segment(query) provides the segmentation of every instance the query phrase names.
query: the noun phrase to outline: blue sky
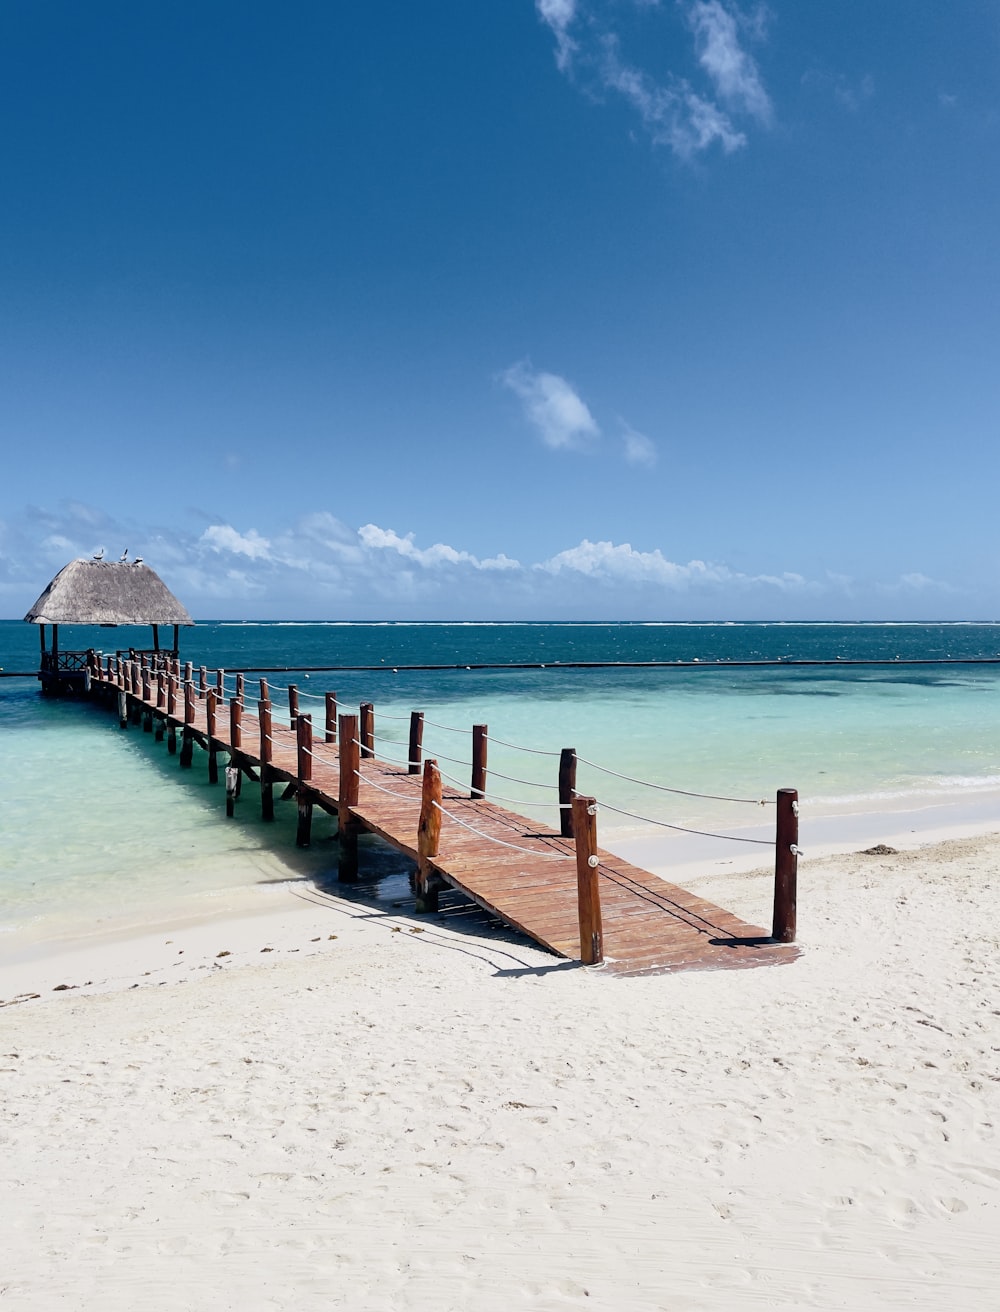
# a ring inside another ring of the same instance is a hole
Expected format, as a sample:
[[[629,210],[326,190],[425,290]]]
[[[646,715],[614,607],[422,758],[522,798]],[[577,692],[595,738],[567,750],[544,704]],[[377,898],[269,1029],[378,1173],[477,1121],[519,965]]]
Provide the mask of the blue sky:
[[[1000,618],[995,517],[1000,457],[1000,4],[993,0],[933,4],[902,0],[772,0],[766,6],[720,0],[401,0],[273,5],[6,0],[0,8],[0,429],[0,615],[19,617],[62,563],[98,549],[142,555],[200,618]]]

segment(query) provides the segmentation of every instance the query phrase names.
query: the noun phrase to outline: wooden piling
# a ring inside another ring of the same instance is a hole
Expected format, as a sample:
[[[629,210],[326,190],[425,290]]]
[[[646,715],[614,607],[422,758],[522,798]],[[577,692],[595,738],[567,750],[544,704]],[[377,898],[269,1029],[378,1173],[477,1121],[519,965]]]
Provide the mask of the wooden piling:
[[[338,834],[339,847],[338,878],[340,882],[355,882],[358,874],[358,827],[350,813],[350,807],[357,804],[359,795],[360,752],[358,738],[358,717],[353,715],[340,715],[339,720],[340,749],[339,753]]]
[[[270,701],[260,700],[258,704],[258,714],[260,734],[260,783],[262,820],[274,821],[273,781],[270,770],[270,764],[272,756],[272,710]]]
[[[576,750],[572,748],[565,748],[561,750],[558,777],[558,792],[560,811],[560,834],[564,837],[573,837],[573,819],[572,802],[576,790],[577,764]]]
[[[230,744],[235,753],[242,749],[242,721],[243,705],[241,700],[235,697],[230,700]]]
[[[288,686],[288,702],[290,725],[294,730],[296,719],[299,713],[299,695],[297,686],[293,684]]]
[[[226,767],[225,774],[226,796],[226,814],[228,818],[233,818],[235,814],[235,804],[240,791],[241,772],[238,766],[230,764]]]
[[[217,686],[208,688],[206,699],[206,722],[208,753],[208,774],[209,782],[215,784],[219,779],[217,754],[218,750],[217,741],[217,708],[220,696]]]
[[[238,673],[235,678],[235,694],[241,701],[245,701],[245,677],[243,673]]]
[[[772,938],[777,942],[790,943],[795,941],[797,908],[798,804],[798,791],[789,787],[777,790],[776,801],[776,843]]]
[[[297,774],[301,785],[307,784],[312,779],[312,760],[313,732],[311,715],[299,714],[296,720],[297,756]],[[297,790],[297,801],[298,815],[296,839],[296,845],[301,848],[310,847],[313,804],[308,788],[301,786]]]
[[[486,788],[487,760],[488,726],[484,724],[477,724],[472,726],[472,762],[470,798],[475,799],[484,797]]]
[[[420,774],[422,766],[422,742],[424,722],[423,712],[412,710],[410,719],[408,753],[408,774],[413,775]]]
[[[223,701],[225,697],[225,672],[221,667],[215,671],[215,687],[217,695],[219,701]]]
[[[128,714],[127,695],[123,687],[118,689],[118,715],[120,728],[125,729],[128,727]]]
[[[270,697],[269,693],[268,682],[266,678],[262,678],[259,680],[260,688],[260,700],[266,702],[270,703]]]
[[[430,861],[438,854],[442,817],[441,805],[442,791],[441,775],[435,759],[426,760],[423,770],[421,804],[417,835],[418,864],[416,878],[416,911],[421,912],[437,912],[439,885]]]
[[[198,698],[204,701],[207,691],[207,667],[203,665],[199,667]]]
[[[196,695],[194,681],[188,678],[184,685],[184,721],[179,765],[183,768],[191,768],[193,760],[193,747],[194,743],[193,730],[195,719],[195,701]]]
[[[603,961],[603,930],[598,875],[599,859],[597,855],[597,802],[593,797],[574,797],[572,804],[572,811],[575,840],[578,890],[578,911],[580,931],[580,959],[585,964],[596,964]]]
[[[191,661],[187,661],[184,666],[183,675],[183,682],[187,683],[191,681],[193,677],[193,664]]]
[[[374,756],[374,707],[372,702],[363,702],[359,708],[359,731],[358,736],[360,743],[360,753],[362,758],[369,759]]]
[[[324,741],[328,743],[337,743],[337,716],[338,712],[336,694],[335,692],[326,692],[325,697],[325,718]]]

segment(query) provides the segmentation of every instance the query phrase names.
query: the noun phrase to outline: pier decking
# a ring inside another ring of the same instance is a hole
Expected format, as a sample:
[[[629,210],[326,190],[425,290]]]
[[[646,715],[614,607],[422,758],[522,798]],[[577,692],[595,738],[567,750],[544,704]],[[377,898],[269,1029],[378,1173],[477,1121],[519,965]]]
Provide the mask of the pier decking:
[[[746,968],[792,961],[800,949],[603,849],[592,848],[581,869],[576,840],[469,792],[445,784],[434,803],[439,832],[431,841],[418,837],[428,812],[426,779],[395,763],[382,761],[356,741],[354,717],[341,717],[340,743],[329,718],[314,743],[311,716],[294,716],[294,727],[272,718],[270,702],[260,702],[258,716],[246,712],[242,695],[226,702],[213,687],[180,681],[128,661],[110,668],[92,667],[92,691],[115,700],[122,721],[141,722],[175,749],[181,734],[180,764],[190,766],[196,742],[207,752],[210,778],[219,779],[218,753],[230,758],[226,781],[227,811],[232,816],[243,779],[259,784],[263,816],[273,816],[273,789],[276,784],[298,800],[300,842],[308,844],[313,806],[339,816],[342,880],[356,878],[358,832],[373,833],[418,864],[418,904],[433,910],[439,887],[451,886],[560,957],[594,959],[581,944],[581,888],[589,864],[599,896],[597,919],[603,943],[604,971],[618,975],[639,975],[691,969]]]

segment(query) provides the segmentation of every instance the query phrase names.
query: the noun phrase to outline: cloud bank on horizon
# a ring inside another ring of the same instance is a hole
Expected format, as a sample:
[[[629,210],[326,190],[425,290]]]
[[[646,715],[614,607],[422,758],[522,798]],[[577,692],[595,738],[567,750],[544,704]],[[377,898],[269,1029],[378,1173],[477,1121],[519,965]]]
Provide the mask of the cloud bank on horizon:
[[[7,618],[21,616],[54,574],[71,559],[101,551],[115,559],[126,540],[198,617],[216,619],[424,618],[429,619],[754,619],[780,614],[809,618],[892,618],[899,605],[923,594],[942,599],[954,590],[915,570],[891,581],[863,581],[832,573],[812,580],[795,571],[748,573],[717,561],[672,562],[658,548],[638,549],[631,544],[587,539],[541,560],[526,563],[502,554],[484,558],[444,543],[418,544],[415,535],[368,523],[353,529],[326,510],[307,514],[272,535],[216,521],[184,533],[144,528],[82,503],[65,503],[54,511],[33,507],[18,521],[0,524],[0,600]]]

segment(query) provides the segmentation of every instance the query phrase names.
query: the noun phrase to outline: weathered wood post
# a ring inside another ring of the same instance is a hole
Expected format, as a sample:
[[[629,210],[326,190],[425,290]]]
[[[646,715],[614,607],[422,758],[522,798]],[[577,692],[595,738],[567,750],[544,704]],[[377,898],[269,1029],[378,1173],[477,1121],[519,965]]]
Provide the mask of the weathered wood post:
[[[172,674],[168,677],[167,700],[167,714],[168,728],[167,737],[168,753],[172,755],[176,753],[177,748],[176,735],[176,704],[178,687],[177,676]]]
[[[225,671],[221,668],[216,670],[215,686],[217,695],[219,701],[223,701],[225,697]]]
[[[350,807],[357,804],[359,796],[360,751],[358,737],[358,716],[342,714],[339,718],[339,733],[340,741],[339,762],[338,825],[339,855],[338,878],[341,882],[353,882],[358,878],[358,828],[350,813]]]
[[[128,726],[128,715],[127,694],[122,686],[118,691],[118,710],[119,724],[121,729],[126,729]]]
[[[230,700],[230,763],[226,770],[226,816],[232,818],[235,813],[235,803],[241,793],[242,773],[237,757],[242,749],[242,723],[243,703],[235,697]]]
[[[184,720],[180,758],[180,767],[185,768],[190,768],[193,760],[193,727],[195,719],[195,706],[196,692],[193,680],[189,679],[184,683]]]
[[[311,714],[300,714],[295,721],[297,744],[297,774],[300,785],[306,785],[312,780],[312,760],[313,730]],[[305,848],[310,846],[313,803],[307,787],[300,786],[297,790],[298,817],[296,839],[296,847]]]
[[[193,675],[193,664],[191,661],[187,661],[184,666],[183,675],[183,682],[187,683],[191,682]]]
[[[417,836],[418,862],[416,878],[416,911],[421,912],[436,912],[438,907],[439,882],[431,864],[432,858],[438,854],[442,817],[441,805],[442,791],[441,775],[436,760],[431,758],[424,763],[420,812]]]
[[[374,756],[374,707],[372,702],[363,702],[359,708],[359,729],[360,753],[362,758],[369,759]]]
[[[789,787],[777,790],[775,874],[772,937],[775,941],[790,943],[795,941],[796,933],[797,898],[798,820],[798,791]]]
[[[274,821],[273,781],[270,766],[272,755],[272,710],[270,701],[260,700],[258,704],[258,713],[260,733],[260,783],[262,820]]]
[[[326,692],[325,697],[325,718],[324,739],[325,743],[337,743],[337,701],[335,692]]]
[[[233,752],[240,752],[242,748],[242,726],[243,704],[241,700],[235,697],[230,700],[230,742]]]
[[[270,702],[268,683],[267,678],[262,678],[259,680],[260,688],[260,700]]]
[[[472,726],[472,763],[470,799],[484,798],[486,789],[488,726],[483,724],[477,724]]]
[[[242,702],[245,698],[245,676],[242,672],[235,675],[235,694]]]
[[[158,671],[155,676],[156,680],[156,706],[158,710],[164,710],[166,703],[166,676],[162,671]]]
[[[206,723],[208,750],[208,774],[209,782],[213,784],[217,783],[219,778],[217,752],[217,709],[220,697],[217,686],[208,688],[206,700]]]
[[[296,719],[299,713],[299,697],[297,685],[288,685],[288,701],[290,724],[291,728],[294,730]]]
[[[198,696],[200,700],[204,700],[207,692],[207,667],[203,665],[199,667]]]
[[[560,834],[564,837],[573,837],[573,821],[572,802],[576,791],[577,763],[576,751],[572,748],[565,748],[561,750],[558,777],[558,788],[560,824]]]
[[[226,804],[226,814],[229,819],[235,816],[235,803],[239,793],[242,772],[239,767],[230,762],[225,770]]]
[[[129,685],[132,699],[131,704],[131,722],[136,725],[141,724],[143,713],[142,699],[141,668],[138,661],[132,660],[130,664],[130,681]]]
[[[144,665],[142,669],[143,727],[144,732],[151,732],[153,727],[153,702],[151,678],[151,673],[148,665]]]
[[[590,797],[574,797],[572,804],[572,812],[576,852],[581,961],[585,964],[596,964],[603,961],[603,931],[598,876],[599,859],[597,855],[597,799]]]
[[[408,750],[408,774],[413,775],[420,774],[422,766],[422,744],[424,721],[423,712],[412,710],[410,720]]]

